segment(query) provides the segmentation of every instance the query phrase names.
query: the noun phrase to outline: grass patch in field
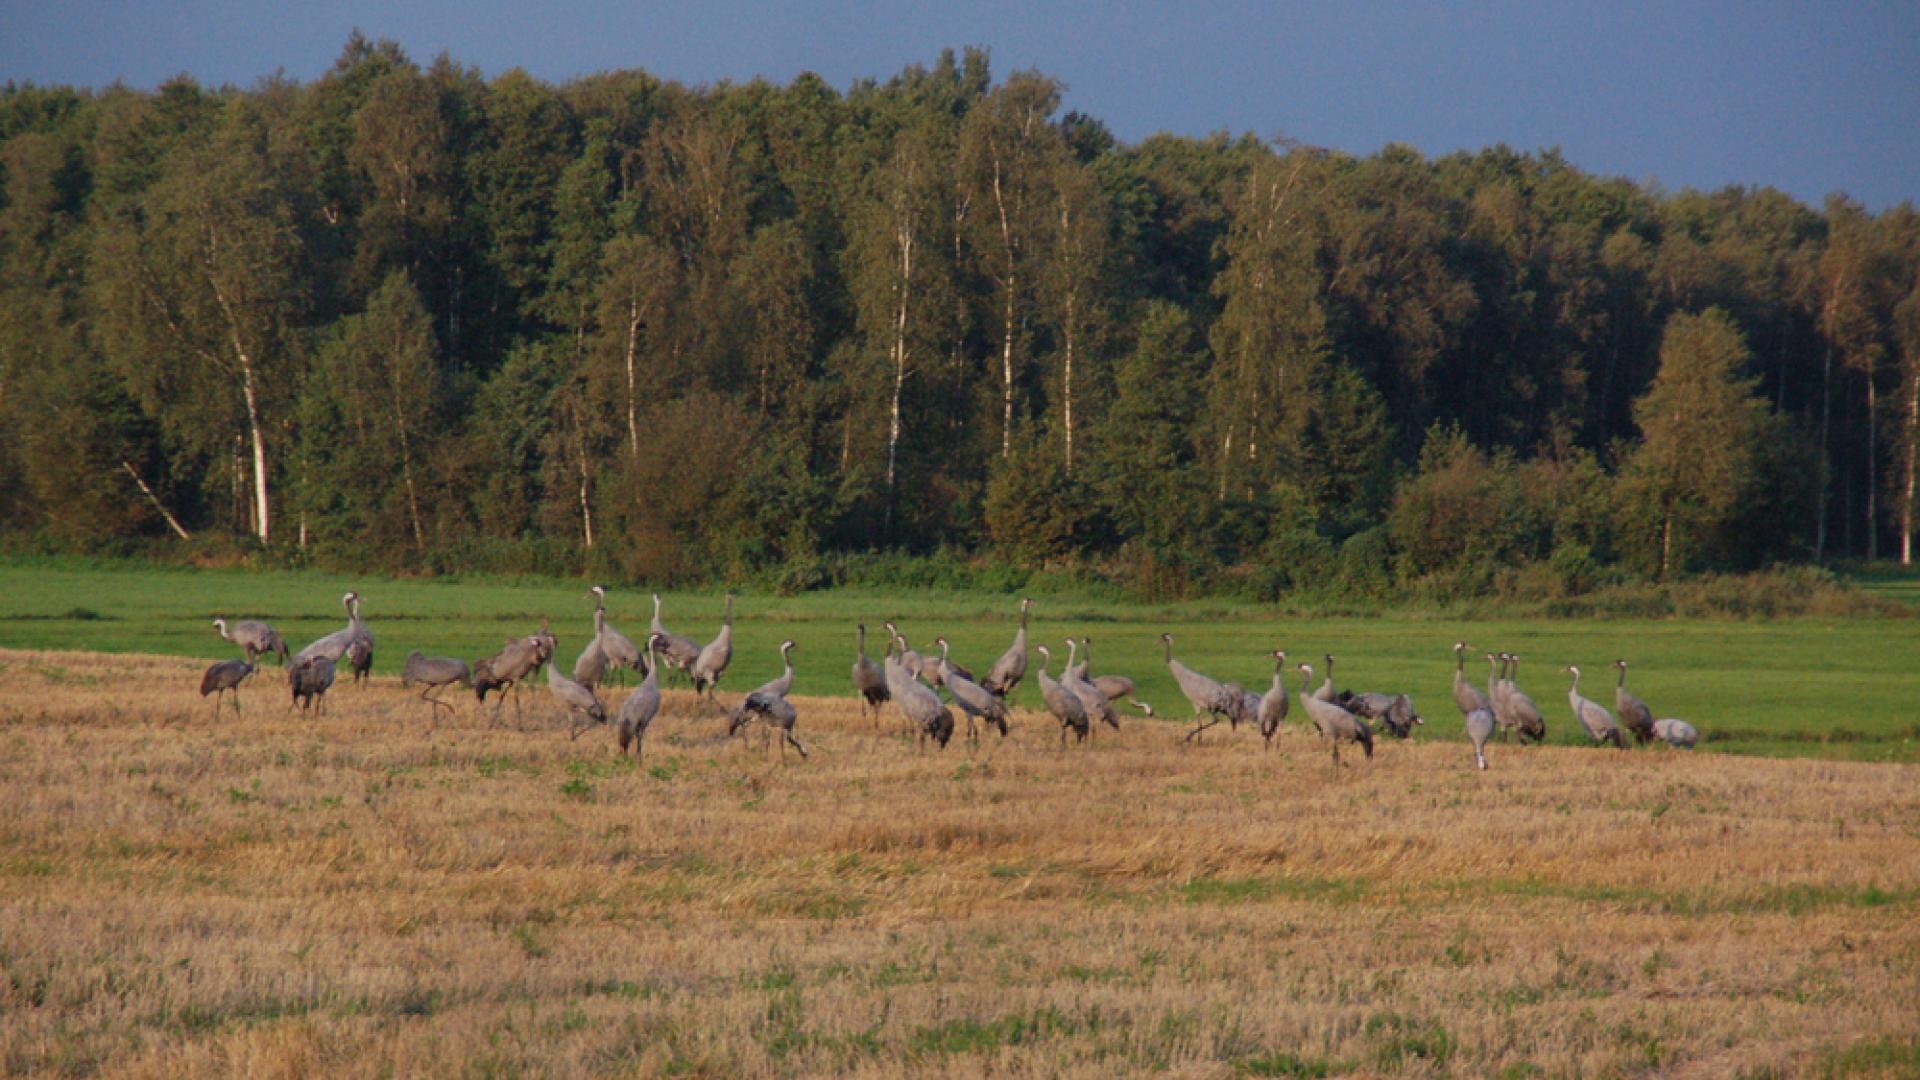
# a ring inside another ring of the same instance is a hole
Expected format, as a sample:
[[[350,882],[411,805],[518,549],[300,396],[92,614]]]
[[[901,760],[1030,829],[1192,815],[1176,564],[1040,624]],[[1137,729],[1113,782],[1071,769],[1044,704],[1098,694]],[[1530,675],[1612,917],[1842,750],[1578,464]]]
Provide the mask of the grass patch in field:
[[[1824,1078],[1881,1077],[1920,1077],[1920,1040],[1911,1036],[1904,1037],[1890,1036],[1858,1043],[1844,1048],[1829,1048],[1821,1052],[1817,1065],[1818,1075]]]
[[[1314,1080],[1353,1071],[1351,1063],[1337,1063],[1323,1057],[1304,1057],[1288,1052],[1272,1052],[1238,1060],[1234,1064],[1234,1072],[1238,1076],[1292,1078],[1296,1080]]]
[[[1008,1014],[985,1021],[971,1017],[953,1019],[940,1024],[915,1028],[908,1042],[909,1052],[916,1058],[988,1053],[1003,1047],[1022,1047],[1079,1031],[1082,1026],[1054,1006],[1045,1007]]]
[[[1353,902],[1365,898],[1371,889],[1367,883],[1352,879],[1297,877],[1206,878],[1185,882],[1178,887],[1177,894],[1184,902],[1191,904],[1244,904],[1288,900],[1322,902]]]

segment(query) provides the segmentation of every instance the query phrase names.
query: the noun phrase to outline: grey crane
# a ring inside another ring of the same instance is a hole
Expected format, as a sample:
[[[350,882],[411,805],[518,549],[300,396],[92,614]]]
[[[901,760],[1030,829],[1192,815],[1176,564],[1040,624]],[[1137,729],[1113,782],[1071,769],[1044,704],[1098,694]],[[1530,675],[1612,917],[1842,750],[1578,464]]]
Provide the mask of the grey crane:
[[[1342,692],[1335,702],[1357,715],[1376,722],[1397,738],[1410,738],[1413,727],[1424,725],[1424,719],[1417,713],[1410,695],[1373,692]]]
[[[374,636],[360,616],[361,596],[356,592],[351,594],[351,600],[348,606],[350,638],[346,650],[346,658],[351,681],[363,688],[370,682],[370,673],[374,658]]]
[[[1615,660],[1614,665],[1619,671],[1619,680],[1616,687],[1616,707],[1621,724],[1632,733],[1637,744],[1644,745],[1655,738],[1654,721],[1651,711],[1642,701],[1625,688],[1628,662],[1623,658]]]
[[[346,657],[351,681],[363,688],[370,683],[370,673],[374,658],[372,642],[370,638],[357,638],[348,645]]]
[[[334,683],[336,674],[335,660],[324,655],[315,655],[302,660],[295,660],[288,669],[292,700],[303,709],[311,708],[317,716],[324,703],[324,696]]]
[[[1486,693],[1491,710],[1496,720],[1496,735],[1503,739],[1516,724],[1509,707],[1510,696],[1514,690],[1514,685],[1507,676],[1507,668],[1510,661],[1510,653],[1500,652],[1483,654],[1489,663],[1489,674]]]
[[[659,654],[669,666],[679,671],[684,675],[690,675],[692,665],[699,658],[700,646],[691,639],[671,632],[664,627],[661,616],[662,600],[657,592],[652,595],[654,608],[651,627],[652,632],[659,634],[666,640]]]
[[[1228,694],[1228,708],[1232,726],[1236,728],[1243,723],[1251,728],[1257,724],[1261,697],[1243,688],[1236,683],[1230,682],[1224,684]]]
[[[488,692],[498,693],[493,720],[497,723],[508,689],[512,688],[517,718],[521,715],[518,689],[521,683],[550,661],[558,644],[543,620],[542,628],[533,635],[516,639],[508,639],[504,648],[493,656],[479,661],[473,667],[473,685],[477,699],[483,703]]]
[[[729,665],[733,654],[733,614],[734,594],[730,591],[725,592],[723,624],[715,638],[699,652],[692,666],[691,677],[697,694],[704,694],[711,700],[714,691]]]
[[[982,688],[1004,700],[1012,694],[1024,677],[1028,667],[1028,612],[1032,600],[1023,597],[1020,606],[1020,626],[1011,645],[993,664],[984,678],[978,681]]]
[[[598,632],[603,623],[603,612],[595,611],[596,634],[589,639],[573,666],[571,679],[590,689],[595,688],[604,677],[608,668],[608,658],[602,646],[602,639]]]
[[[862,701],[862,713],[871,708],[877,725],[880,714],[880,706],[891,699],[884,672],[867,655],[865,645],[867,630],[862,622],[857,626],[858,638],[857,657],[851,669],[852,682]]]
[[[227,660],[214,663],[204,671],[200,686],[201,697],[213,695],[215,699],[215,720],[219,715],[222,695],[231,691],[236,716],[241,712],[238,696],[239,685],[256,672],[256,664],[250,658],[246,660]]]
[[[1476,764],[1483,771],[1489,767],[1485,755],[1485,747],[1496,726],[1496,719],[1491,709],[1476,709],[1465,718],[1465,727],[1472,746]]]
[[[1173,658],[1173,635],[1163,632],[1161,639],[1164,645],[1165,662],[1181,691],[1192,707],[1196,719],[1208,717],[1187,733],[1184,741],[1192,741],[1201,733],[1225,719],[1237,726],[1237,701],[1222,683],[1192,670]]]
[[[1092,649],[1090,637],[1083,636],[1080,642],[1087,658],[1078,666],[1079,677],[1086,679],[1110,701],[1117,701],[1125,697],[1131,705],[1140,710],[1144,716],[1152,717],[1154,713],[1151,704],[1135,699],[1136,685],[1132,679],[1118,675],[1090,675]]]
[[[938,637],[933,644],[940,646],[941,653],[938,662],[925,664],[922,673],[936,690],[944,687],[944,682],[949,673],[955,673],[970,681],[976,679],[971,669],[952,663],[949,654],[949,642],[943,637]]]
[[[282,637],[269,623],[257,620],[242,620],[229,624],[226,619],[217,617],[211,621],[223,639],[241,646],[248,661],[252,662],[262,655],[278,655],[283,666],[289,661],[289,650]]]
[[[1052,655],[1045,645],[1038,645],[1035,650],[1041,655],[1041,664],[1036,674],[1046,708],[1061,722],[1061,748],[1065,747],[1069,728],[1075,733],[1077,741],[1086,741],[1090,730],[1089,717],[1084,704],[1078,696],[1055,680],[1046,672]]]
[[[1478,709],[1492,710],[1492,703],[1488,696],[1470,683],[1464,675],[1464,658],[1468,645],[1463,641],[1457,641],[1453,649],[1457,661],[1452,690],[1454,700],[1463,717]]]
[[[444,707],[453,712],[453,705],[434,696],[436,692],[455,684],[471,687],[472,681],[469,665],[463,659],[444,657],[426,657],[417,649],[410,652],[405,661],[402,672],[402,687],[408,688],[417,683],[424,688],[419,696],[430,704],[430,716],[437,717],[437,708]]]
[[[1337,766],[1340,762],[1339,746],[1342,741],[1356,742],[1362,746],[1368,760],[1373,755],[1373,734],[1366,722],[1333,702],[1320,700],[1304,688],[1312,682],[1313,668],[1303,663],[1297,667],[1303,677],[1303,688],[1299,694],[1303,709],[1318,731],[1331,744],[1333,761]]]
[[[605,616],[606,589],[600,585],[594,585],[589,591],[596,599],[595,637],[597,643],[608,664],[617,669],[641,670],[647,659],[631,639],[608,622]]]
[[[1572,675],[1572,682],[1568,694],[1569,703],[1575,718],[1587,733],[1594,743],[1612,743],[1616,748],[1625,749],[1626,744],[1620,728],[1613,715],[1603,707],[1579,694],[1577,687],[1582,673],[1577,666],[1567,666],[1564,671]]]
[[[1694,749],[1699,739],[1698,731],[1689,723],[1683,720],[1671,718],[1663,718],[1654,722],[1654,731],[1657,738],[1675,748],[1689,750]]]
[[[1087,713],[1091,728],[1091,721],[1104,722],[1117,731],[1120,727],[1117,714],[1113,708],[1111,700],[1090,682],[1075,671],[1074,660],[1078,644],[1070,637],[1066,643],[1069,650],[1069,656],[1060,683],[1079,698]]]
[[[569,739],[576,739],[589,723],[606,723],[606,708],[593,691],[562,674],[555,665],[547,665],[548,688],[554,699],[562,705],[574,720]]]
[[[1533,699],[1517,686],[1517,677],[1520,655],[1502,654],[1511,668],[1511,675],[1502,680],[1505,688],[1501,695],[1507,719],[1502,720],[1500,706],[1495,709],[1496,719],[1510,725],[1520,742],[1543,743],[1546,737],[1546,725],[1542,714]]]
[[[1323,684],[1319,687],[1313,690],[1313,696],[1320,701],[1328,703],[1334,703],[1336,695],[1334,689],[1334,669],[1335,657],[1329,653],[1324,655],[1327,670]]]
[[[792,733],[798,714],[787,698],[794,680],[794,673],[789,654],[796,644],[788,638],[779,649],[785,668],[783,674],[749,693],[735,709],[731,716],[728,731],[729,738],[756,719],[763,721],[770,730],[777,729],[782,732],[781,752],[783,761],[786,747],[790,743],[805,760],[808,751]]]
[[[321,656],[336,663],[345,655],[349,646],[359,635],[361,628],[354,610],[359,597],[356,592],[350,591],[342,596],[342,604],[350,619],[347,626],[313,641],[295,655],[292,662],[298,662],[312,657]]]
[[[616,733],[619,753],[623,756],[631,744],[637,761],[641,759],[644,738],[661,705],[662,697],[659,682],[660,665],[656,657],[647,664],[645,677],[640,685],[622,704],[617,716]],[[648,651],[651,655],[661,642],[660,635],[649,633]]]
[[[893,654],[904,646],[904,640],[894,633],[888,651],[883,660],[883,670],[891,700],[907,723],[918,734],[919,748],[924,749],[927,738],[932,737],[942,750],[946,747],[952,736],[955,724],[952,714],[932,691],[919,683],[915,677]]]
[[[990,726],[996,726],[1003,738],[1009,733],[1008,710],[1004,701],[988,692],[969,678],[954,670],[948,670],[944,677],[943,684],[953,703],[966,715],[969,738],[976,738],[976,718]]]
[[[911,649],[893,621],[882,623],[894,640],[894,645],[899,654],[899,663],[912,679],[920,679],[926,666],[924,660],[920,654]]]
[[[1257,713],[1258,725],[1266,748],[1270,748],[1274,738],[1281,730],[1289,711],[1289,700],[1284,684],[1285,651],[1276,650],[1269,655],[1277,661],[1270,689],[1261,698]]]

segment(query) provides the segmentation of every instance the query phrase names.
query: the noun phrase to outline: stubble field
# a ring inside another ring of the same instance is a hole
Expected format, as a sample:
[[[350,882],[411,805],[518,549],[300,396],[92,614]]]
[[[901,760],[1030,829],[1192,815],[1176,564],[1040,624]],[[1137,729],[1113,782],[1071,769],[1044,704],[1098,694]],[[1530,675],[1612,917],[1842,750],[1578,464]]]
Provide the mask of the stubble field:
[[[617,757],[606,729],[569,741],[543,687],[499,728],[472,707],[430,729],[425,706],[389,681],[336,689],[322,718],[288,714],[278,668],[248,685],[242,716],[214,714],[193,692],[202,660],[4,650],[0,670],[0,1067],[11,1073],[146,1075],[898,1075],[1108,1076],[1162,1071],[1195,1076],[1915,1076],[1920,1054],[1920,766],[1676,752],[1498,747],[1489,773],[1472,771],[1456,716],[1436,689],[1420,736],[1341,768],[1297,725],[1269,753],[1245,730],[1185,748],[1177,724],[1142,720],[1062,752],[1050,720],[1022,711],[1009,738],[921,752],[890,715],[877,726],[846,699],[799,699],[806,762],[724,734],[725,722],[672,693],[640,763]]]

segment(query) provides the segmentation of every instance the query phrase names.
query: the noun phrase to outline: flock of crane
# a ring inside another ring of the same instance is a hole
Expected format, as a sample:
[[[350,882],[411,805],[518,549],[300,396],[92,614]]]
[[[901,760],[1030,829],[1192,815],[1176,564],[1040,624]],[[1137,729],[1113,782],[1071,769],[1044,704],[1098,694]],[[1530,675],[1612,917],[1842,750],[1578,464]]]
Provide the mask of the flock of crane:
[[[567,676],[553,662],[557,641],[544,618],[537,632],[507,641],[500,651],[469,666],[466,660],[410,653],[402,668],[403,687],[419,686],[433,718],[452,705],[436,696],[454,685],[470,688],[481,703],[493,692],[496,723],[509,695],[520,717],[519,687],[544,669],[549,692],[571,722],[570,738],[610,718],[598,689],[609,677],[629,669],[643,676],[612,717],[619,752],[640,755],[647,730],[660,711],[662,670],[679,674],[707,707],[718,708],[717,688],[732,660],[733,594],[727,592],[722,627],[706,646],[664,627],[658,593],[644,649],[607,621],[605,587],[595,585],[592,636]],[[1009,734],[1008,698],[1028,674],[1030,600],[1022,600],[1015,640],[982,677],[951,660],[948,640],[936,637],[937,659],[915,652],[893,622],[886,622],[887,645],[879,664],[868,657],[866,624],[857,626],[857,649],[851,677],[863,710],[878,719],[890,703],[923,748],[930,738],[943,749],[956,732],[955,708],[965,717],[969,739],[988,729]],[[278,632],[264,621],[213,619],[218,634],[242,648],[245,659],[219,661],[205,670],[199,693],[213,697],[216,718],[225,693],[239,712],[238,687],[257,672],[262,656],[277,655],[287,672],[292,704],[319,712],[343,661],[352,681],[365,680],[373,663],[374,636],[361,617],[357,591],[342,596],[349,623],[292,654]],[[1044,644],[1031,647],[1042,658],[1036,675],[1045,709],[1060,725],[1060,742],[1090,740],[1100,723],[1119,731],[1118,701],[1153,716],[1126,676],[1092,673],[1091,640],[1066,640],[1067,655],[1057,678],[1048,672],[1055,654]],[[1538,706],[1517,684],[1520,656],[1504,652],[1484,653],[1490,669],[1484,692],[1465,675],[1469,645],[1456,641],[1453,691],[1478,768],[1487,769],[1487,743],[1511,735],[1519,744],[1544,742],[1547,727]],[[1322,682],[1314,687],[1314,667],[1300,663],[1299,707],[1339,761],[1342,743],[1355,743],[1372,758],[1376,727],[1403,740],[1424,722],[1407,693],[1335,691],[1330,653]],[[1196,717],[1184,740],[1192,742],[1221,722],[1257,728],[1269,749],[1291,711],[1284,650],[1267,654],[1275,663],[1271,686],[1261,695],[1202,674],[1174,659],[1172,634],[1161,634],[1166,666]],[[1580,668],[1569,665],[1571,713],[1594,745],[1658,742],[1691,750],[1699,732],[1684,720],[1659,718],[1626,688],[1627,660],[1619,659],[1614,712],[1579,694]],[[788,698],[794,682],[791,639],[779,645],[784,672],[743,697],[727,714],[729,739],[755,722],[806,758],[809,752],[794,734],[798,714]]]

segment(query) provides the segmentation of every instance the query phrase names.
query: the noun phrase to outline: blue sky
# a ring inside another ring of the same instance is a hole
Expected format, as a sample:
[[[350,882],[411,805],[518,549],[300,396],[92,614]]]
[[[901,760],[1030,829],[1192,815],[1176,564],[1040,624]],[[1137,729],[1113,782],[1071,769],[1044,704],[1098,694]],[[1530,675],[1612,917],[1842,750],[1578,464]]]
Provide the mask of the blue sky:
[[[1067,106],[1099,117],[1126,141],[1154,133],[1256,132],[1365,154],[1398,140],[1433,155],[1503,142],[1522,150],[1556,146],[1585,170],[1680,188],[1771,184],[1813,204],[1841,189],[1876,209],[1920,196],[1920,3],[1466,4],[1287,3],[1069,4],[1038,0],[966,4],[686,3],[365,2],[291,4],[203,0],[176,3],[0,0],[0,81],[150,87],[177,73],[244,86],[275,72],[306,81],[326,71],[352,29],[398,41],[422,63],[443,52],[492,76],[517,65],[551,82],[611,68],[640,68],[694,85],[762,76],[782,83],[809,69],[837,87],[935,58],[943,47],[988,46],[996,74],[1034,67],[1067,83]]]

